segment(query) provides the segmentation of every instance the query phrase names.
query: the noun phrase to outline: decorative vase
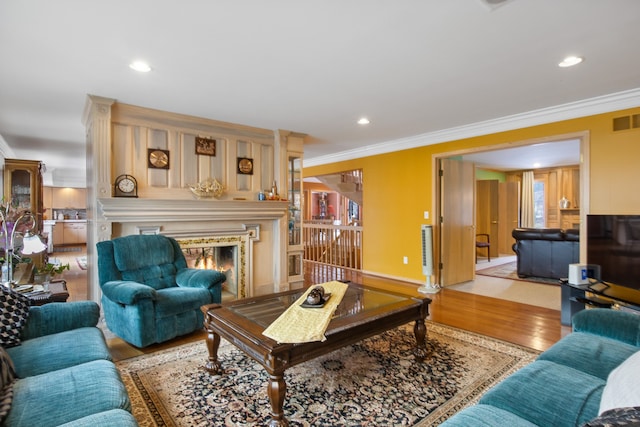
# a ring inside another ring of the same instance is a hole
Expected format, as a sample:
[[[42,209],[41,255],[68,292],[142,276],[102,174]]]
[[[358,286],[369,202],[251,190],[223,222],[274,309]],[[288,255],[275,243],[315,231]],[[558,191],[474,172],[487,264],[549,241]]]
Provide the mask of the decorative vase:
[[[570,201],[563,196],[559,203],[561,209],[566,209],[570,207]]]

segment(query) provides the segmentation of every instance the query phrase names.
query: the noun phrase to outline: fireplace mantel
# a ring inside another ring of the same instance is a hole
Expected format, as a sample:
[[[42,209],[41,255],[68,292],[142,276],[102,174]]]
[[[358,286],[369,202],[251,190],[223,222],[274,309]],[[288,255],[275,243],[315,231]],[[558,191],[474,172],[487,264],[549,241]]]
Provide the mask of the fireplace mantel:
[[[289,290],[287,272],[287,237],[288,203],[283,201],[215,200],[127,198],[98,198],[97,203],[97,213],[95,223],[99,232],[99,240],[106,240],[116,237],[148,231],[167,235],[179,239],[195,238],[204,236],[225,239],[232,235],[241,240],[242,264],[245,272],[239,278],[241,289],[239,296],[253,296],[268,293]]]
[[[273,220],[280,219],[287,215],[288,203],[284,201],[210,200],[179,200],[157,199],[127,198],[98,198],[99,216],[104,221],[116,222],[164,221],[162,222],[185,221],[250,220]]]

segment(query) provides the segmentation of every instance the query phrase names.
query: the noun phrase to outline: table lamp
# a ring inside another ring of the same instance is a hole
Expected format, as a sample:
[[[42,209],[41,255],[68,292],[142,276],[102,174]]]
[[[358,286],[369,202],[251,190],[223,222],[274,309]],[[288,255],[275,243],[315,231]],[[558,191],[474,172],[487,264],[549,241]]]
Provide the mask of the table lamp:
[[[2,221],[2,231],[5,236],[5,263],[7,263],[7,276],[6,281],[3,280],[3,286],[10,288],[13,281],[13,260],[15,248],[15,237],[20,224],[22,222],[29,225],[26,231],[22,232],[23,236],[22,245],[22,254],[27,255],[43,252],[47,247],[40,239],[39,237],[32,232],[36,225],[35,216],[30,213],[26,213],[20,216],[15,222],[11,233],[8,232],[7,221],[4,213],[0,210],[0,218]]]

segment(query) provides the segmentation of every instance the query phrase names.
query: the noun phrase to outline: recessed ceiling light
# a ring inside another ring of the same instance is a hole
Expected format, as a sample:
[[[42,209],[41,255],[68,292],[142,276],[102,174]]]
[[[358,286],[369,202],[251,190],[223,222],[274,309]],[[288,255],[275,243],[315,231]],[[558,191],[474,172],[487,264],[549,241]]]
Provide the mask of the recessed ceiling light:
[[[128,66],[132,69],[139,72],[146,72],[144,73],[151,71],[151,68],[148,63],[147,63],[143,61],[134,61]]]
[[[356,122],[361,125],[365,125],[370,124],[370,120],[365,117],[362,117]]]
[[[533,168],[540,168],[541,166],[541,164],[537,162],[533,164]]]
[[[570,67],[578,64],[584,61],[582,57],[574,56],[569,56],[565,58],[564,57],[563,61],[558,64],[559,67]]]

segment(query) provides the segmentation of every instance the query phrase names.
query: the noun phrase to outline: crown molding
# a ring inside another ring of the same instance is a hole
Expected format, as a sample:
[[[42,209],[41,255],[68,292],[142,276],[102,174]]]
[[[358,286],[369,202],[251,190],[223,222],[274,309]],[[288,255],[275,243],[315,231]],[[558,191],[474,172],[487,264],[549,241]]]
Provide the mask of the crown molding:
[[[630,90],[560,105],[461,126],[371,145],[327,155],[304,159],[304,166],[309,167],[366,157],[457,140],[524,128],[539,125],[636,107],[640,106],[640,88]]]

